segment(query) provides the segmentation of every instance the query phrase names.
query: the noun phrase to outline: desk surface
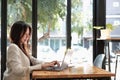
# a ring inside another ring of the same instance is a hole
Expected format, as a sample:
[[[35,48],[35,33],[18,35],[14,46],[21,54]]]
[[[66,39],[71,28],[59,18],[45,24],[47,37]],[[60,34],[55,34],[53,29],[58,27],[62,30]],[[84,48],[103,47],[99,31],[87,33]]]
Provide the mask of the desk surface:
[[[38,79],[39,78],[43,79],[48,78],[97,78],[97,77],[101,78],[115,76],[115,74],[104,70],[94,66],[82,66],[78,67],[73,67],[66,69],[62,71],[57,72],[59,71],[33,71],[32,76],[33,79]]]

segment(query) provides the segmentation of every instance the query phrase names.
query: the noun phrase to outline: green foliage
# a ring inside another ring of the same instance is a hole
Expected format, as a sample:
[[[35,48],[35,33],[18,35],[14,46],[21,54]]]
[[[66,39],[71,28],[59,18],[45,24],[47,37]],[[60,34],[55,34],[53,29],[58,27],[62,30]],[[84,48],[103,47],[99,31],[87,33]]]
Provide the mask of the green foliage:
[[[77,27],[79,26],[75,26],[72,28],[72,32],[75,32],[79,34],[77,35],[82,35],[83,33],[84,26],[83,28],[83,26]]]
[[[58,19],[59,18],[60,18],[64,19],[65,15],[65,9],[66,7],[64,2],[66,1],[63,0],[42,0],[38,1],[38,21],[41,25],[40,28],[41,26],[43,30],[44,28],[45,30],[46,26],[53,26],[50,28],[55,29],[55,24],[57,23]]]
[[[29,0],[8,0],[8,26],[12,24],[14,22],[18,20],[23,20],[29,22],[31,22],[32,18],[31,20],[32,17],[31,12],[32,12],[31,8],[32,10],[31,5],[31,1]]]
[[[107,25],[106,23],[106,29],[108,29],[113,30],[114,28],[112,24],[108,23]]]
[[[57,29],[55,28],[57,27],[61,27],[58,24],[59,19],[60,17],[63,21],[66,17],[67,10],[66,1],[68,0],[37,0],[37,3],[38,7],[37,5],[38,13],[37,11],[38,17],[38,28],[40,32],[43,31],[41,32],[46,32],[48,29],[48,27],[53,30]],[[32,21],[32,0],[8,0],[8,25],[13,23],[15,21],[19,20],[23,20],[31,23]],[[72,32],[76,32],[80,35],[83,34],[83,30],[85,26],[84,24],[83,26],[84,19],[83,21],[84,15],[83,17],[82,7],[83,5],[82,0],[71,0],[72,6],[71,11],[72,9],[71,14],[72,12],[71,18],[72,28]],[[88,23],[87,25],[90,29],[91,28],[91,24]]]
[[[77,9],[81,7],[83,3],[82,4],[82,0],[71,0],[72,6],[73,9]]]
[[[65,17],[65,11],[66,9],[65,0],[38,0],[38,5],[37,3],[38,7],[37,5],[38,13],[37,12],[38,16],[38,22],[39,24],[38,29],[44,29],[41,31],[46,31],[46,28],[47,30],[49,25],[51,27],[49,28],[55,29],[56,24],[58,20],[58,18],[64,19]],[[32,21],[32,1],[30,0],[8,0],[8,25],[12,24],[15,21],[19,20],[23,20],[31,23]]]
[[[71,24],[72,28],[72,32],[74,32],[78,33],[78,36],[83,34],[84,27],[85,27],[82,23],[83,19],[81,18],[83,18],[82,11],[82,4],[83,4],[81,0],[71,0],[72,2],[71,1],[72,5],[71,11],[72,9],[71,14],[72,12],[71,17],[71,22],[72,26]]]

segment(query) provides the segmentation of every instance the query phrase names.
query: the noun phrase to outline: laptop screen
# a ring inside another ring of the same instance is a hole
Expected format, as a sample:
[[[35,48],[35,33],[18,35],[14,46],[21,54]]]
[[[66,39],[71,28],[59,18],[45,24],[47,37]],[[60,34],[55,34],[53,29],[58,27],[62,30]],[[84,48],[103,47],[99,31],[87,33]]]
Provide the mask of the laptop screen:
[[[66,50],[63,57],[63,59],[60,66],[62,66],[63,62],[64,63],[67,52]]]

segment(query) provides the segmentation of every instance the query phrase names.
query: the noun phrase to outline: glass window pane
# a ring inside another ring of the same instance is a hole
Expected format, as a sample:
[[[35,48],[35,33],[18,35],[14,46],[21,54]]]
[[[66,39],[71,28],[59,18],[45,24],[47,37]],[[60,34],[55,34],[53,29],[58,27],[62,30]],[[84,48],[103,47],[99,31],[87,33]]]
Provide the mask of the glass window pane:
[[[67,0],[38,0],[38,5],[37,3],[38,7],[37,5],[38,11],[37,9],[38,13],[37,12],[38,16],[38,22],[37,26],[38,30],[37,29],[38,36],[37,34],[38,39],[37,52],[37,57],[39,60],[48,61],[54,60],[58,59],[56,60],[61,60],[62,58],[63,57],[59,55],[61,54],[63,55],[65,51],[66,41],[66,13],[67,9],[65,8],[67,8],[66,3]],[[63,52],[63,48],[64,46],[64,50]]]
[[[8,0],[7,6],[8,4],[7,9],[7,45],[9,45],[9,32],[11,27],[13,23],[17,21],[22,20],[28,23],[30,23],[31,26],[32,18],[32,1],[30,0]]]
[[[55,60],[61,60],[64,53],[65,53],[66,47],[66,13],[67,9],[66,2],[68,0],[42,0],[40,1],[38,0],[38,36],[38,42],[37,57],[38,59],[46,61]],[[78,59],[82,56],[83,55],[82,59],[84,58],[84,61],[90,61],[92,62],[92,27],[92,0],[87,0],[87,2],[83,0],[75,0],[77,1],[71,0],[72,5],[71,12],[71,18],[72,38],[72,42],[71,40],[72,46],[72,50],[74,50],[74,53],[77,53],[71,56],[73,56],[73,61],[77,61],[75,60],[79,61],[77,62],[82,61]],[[40,50],[44,47],[49,49],[49,52],[43,52],[43,50]],[[48,44],[46,46],[45,41],[48,40]],[[88,57],[90,53],[91,57],[91,58]],[[78,53],[81,52],[82,52],[83,50],[83,53]],[[91,59],[91,60],[87,60],[87,59]],[[61,10],[61,14],[60,12]],[[40,44],[41,43],[43,44]]]
[[[92,5],[92,0],[71,0],[72,2],[72,10],[71,14],[72,13],[71,17],[72,19],[71,18],[72,22],[71,26],[72,30],[71,28],[72,32],[71,30],[72,34],[71,32],[72,36],[72,48],[74,51],[73,57],[73,61],[77,62],[86,61],[90,61],[91,64],[92,62],[92,45],[93,47],[92,42],[92,27],[93,29],[92,24],[92,9],[93,3]]]
[[[110,37],[118,37],[119,39],[120,35],[120,1],[118,0],[106,0],[106,27],[107,29],[111,29],[110,33],[109,34]],[[111,49],[111,53],[115,52],[117,49],[118,51],[120,46],[119,42],[112,42],[111,44],[110,42]],[[116,55],[110,54],[112,55],[111,56],[113,55],[113,57]]]

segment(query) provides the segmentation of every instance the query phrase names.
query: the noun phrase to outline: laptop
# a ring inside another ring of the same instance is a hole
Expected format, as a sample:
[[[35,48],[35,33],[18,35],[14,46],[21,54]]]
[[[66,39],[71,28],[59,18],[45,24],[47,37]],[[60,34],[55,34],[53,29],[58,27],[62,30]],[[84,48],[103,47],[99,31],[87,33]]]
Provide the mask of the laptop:
[[[55,65],[54,67],[49,67],[44,70],[58,71],[64,70],[64,69],[68,68],[68,65],[65,61],[66,53],[65,53],[62,61],[60,65],[60,66]]]

